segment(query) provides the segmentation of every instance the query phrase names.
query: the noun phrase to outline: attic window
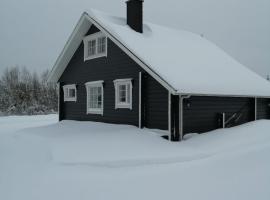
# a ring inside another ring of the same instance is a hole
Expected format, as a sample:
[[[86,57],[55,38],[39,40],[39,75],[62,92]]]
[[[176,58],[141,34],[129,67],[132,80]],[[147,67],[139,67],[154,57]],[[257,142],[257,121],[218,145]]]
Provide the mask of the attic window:
[[[92,34],[85,37],[83,41],[84,41],[84,61],[100,57],[107,56],[107,39],[105,35],[101,32],[97,32],[99,33]]]
[[[64,95],[64,99],[65,103],[67,101],[76,101],[77,99],[77,95],[76,86],[75,84],[72,84],[68,85],[64,85],[63,87]]]
[[[132,109],[132,79],[116,79],[118,80],[114,80],[115,90],[115,109],[122,108],[127,108]]]

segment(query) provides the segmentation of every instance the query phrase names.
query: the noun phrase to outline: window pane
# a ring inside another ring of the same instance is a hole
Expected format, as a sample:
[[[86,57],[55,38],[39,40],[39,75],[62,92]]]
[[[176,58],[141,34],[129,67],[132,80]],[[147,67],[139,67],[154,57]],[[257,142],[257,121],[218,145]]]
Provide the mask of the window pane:
[[[92,56],[96,54],[96,40],[92,40],[88,41],[88,56]]]
[[[101,53],[105,53],[106,43],[106,38],[105,37],[101,37],[99,38],[98,39],[98,53],[100,54]]]
[[[101,109],[102,107],[102,88],[100,87],[94,86],[96,87],[90,87],[89,90],[89,108],[92,109]]]
[[[75,89],[69,89],[69,97],[72,98],[76,96],[76,92]]]
[[[119,100],[118,98],[119,103],[125,103],[126,101],[126,85],[119,85],[118,89],[119,87],[119,92],[118,90],[119,94],[118,93],[119,96]]]
[[[127,97],[127,103],[130,103],[130,84],[127,84],[127,95],[126,93]]]
[[[65,88],[64,91],[64,95],[67,99],[68,95],[68,88]]]

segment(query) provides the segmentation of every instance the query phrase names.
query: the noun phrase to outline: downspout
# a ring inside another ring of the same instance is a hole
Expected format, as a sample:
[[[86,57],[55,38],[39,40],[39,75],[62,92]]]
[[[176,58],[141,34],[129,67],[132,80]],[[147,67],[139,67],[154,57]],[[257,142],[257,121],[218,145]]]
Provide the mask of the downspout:
[[[141,115],[142,109],[142,104],[141,106],[142,102],[142,98],[141,100],[142,96],[142,72],[139,72],[139,117],[138,121],[139,121],[138,125],[141,130],[142,126],[142,113]]]
[[[60,99],[61,91],[60,93],[61,87],[60,82],[57,83],[58,98],[58,121],[62,121],[61,120],[60,114],[61,116],[60,111]]]
[[[172,140],[171,133],[172,135],[171,131],[172,133],[171,129],[172,131],[171,126],[171,94],[168,90],[168,129],[169,133],[168,137],[169,141],[173,141]]]
[[[254,116],[256,122],[257,118],[257,97],[255,97],[255,118]]]
[[[192,96],[190,95],[179,95],[179,130],[180,128],[179,133],[180,135],[179,140],[182,141],[183,139],[184,134],[183,131],[183,100],[186,99],[190,98]]]

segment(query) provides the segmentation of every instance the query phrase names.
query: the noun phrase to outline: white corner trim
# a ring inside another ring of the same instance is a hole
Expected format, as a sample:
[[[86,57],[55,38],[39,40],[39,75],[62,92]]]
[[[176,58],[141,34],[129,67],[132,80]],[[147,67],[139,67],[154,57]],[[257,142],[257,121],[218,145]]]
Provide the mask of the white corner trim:
[[[91,27],[92,23],[87,20],[86,17],[87,13],[84,12],[81,16],[78,22],[74,28],[65,45],[59,56],[58,56],[48,77],[48,82],[58,82],[61,75],[64,71],[72,57],[78,48],[82,41],[82,39],[89,29]]]
[[[170,142],[171,140],[171,94],[172,93],[168,92],[168,127],[169,135],[168,136]]]
[[[257,119],[257,98],[255,96],[254,102],[255,106],[254,110],[255,108],[255,117],[254,115],[255,122]]]
[[[138,122],[139,128],[142,128],[142,122],[141,124],[142,119],[141,114],[142,108],[142,104],[141,106],[142,102],[141,100],[142,96],[142,72],[139,72],[139,124]]]
[[[63,86],[64,102],[71,101],[76,102],[77,100],[77,91],[76,84],[68,84]],[[69,94],[69,90],[71,90],[74,89],[75,91],[75,97],[70,97]]]
[[[127,108],[131,110],[132,110],[132,96],[133,92],[132,91],[133,89],[132,78],[129,78],[125,79],[117,79],[112,82],[114,82],[115,92],[115,109]],[[129,94],[127,94],[127,89],[126,92],[126,99],[127,97],[127,95],[129,95],[130,101],[131,102],[127,102],[127,99],[126,101],[126,102],[119,102],[119,86],[121,85],[129,85],[130,87],[130,89]]]

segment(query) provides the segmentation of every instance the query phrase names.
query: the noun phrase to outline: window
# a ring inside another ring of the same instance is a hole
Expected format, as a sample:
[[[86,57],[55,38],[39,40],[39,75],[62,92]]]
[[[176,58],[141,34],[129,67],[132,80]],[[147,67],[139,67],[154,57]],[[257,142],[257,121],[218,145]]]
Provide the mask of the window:
[[[87,97],[87,114],[99,114],[103,115],[103,81],[96,81],[94,82],[88,82],[84,85],[86,85]]]
[[[107,56],[107,39],[105,35],[103,33],[99,32],[94,34],[86,36],[84,39],[84,59],[85,61],[90,59],[99,58],[97,57]]]
[[[77,95],[76,86],[75,84],[71,84],[69,85],[65,85],[63,86],[64,94],[64,101],[76,101],[77,99]]]
[[[96,40],[92,40],[88,41],[88,56],[92,56],[96,54]]]
[[[127,108],[132,109],[132,79],[116,79],[118,80],[114,80],[115,90],[115,107],[116,109],[121,108]]]

